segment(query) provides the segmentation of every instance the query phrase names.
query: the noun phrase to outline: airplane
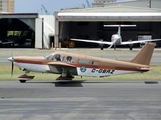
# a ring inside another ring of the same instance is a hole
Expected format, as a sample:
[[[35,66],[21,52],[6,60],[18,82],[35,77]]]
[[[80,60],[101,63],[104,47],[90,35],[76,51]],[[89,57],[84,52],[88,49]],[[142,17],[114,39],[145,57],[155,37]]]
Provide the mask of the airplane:
[[[118,27],[118,31],[117,34],[113,34],[111,38],[111,42],[109,42],[101,40],[99,41],[95,40],[79,39],[72,38],[69,40],[78,41],[85,42],[96,43],[100,44],[101,48],[102,51],[103,49],[103,44],[111,45],[107,48],[109,49],[113,46],[114,46],[114,50],[116,50],[116,46],[119,45],[130,45],[130,50],[132,50],[132,46],[133,44],[142,43],[150,42],[155,41],[160,41],[161,39],[155,39],[145,40],[141,40],[137,41],[139,40],[134,41],[130,40],[125,42],[122,42],[121,31],[121,27],[134,27],[137,25],[104,25],[104,27]]]
[[[20,33],[20,35],[15,35],[14,36],[15,32],[14,30],[13,35],[6,36],[8,37],[3,40],[0,40],[0,47],[3,46],[1,47],[12,46],[18,45],[19,46],[24,46],[26,42],[27,43],[31,43],[31,41],[30,37],[32,33],[33,32],[29,29],[30,30],[19,31]]]
[[[0,46],[10,45],[14,43],[15,42],[11,41],[4,42],[0,40]]]
[[[14,56],[7,58],[11,63],[12,61],[11,76],[13,73],[13,69],[15,64],[20,70],[24,71],[24,74],[18,77],[18,79],[21,83],[25,83],[26,81],[31,80],[35,77],[33,76],[28,76],[29,72],[52,73],[50,74],[60,74],[60,76],[56,79],[58,82],[71,81],[74,77],[75,76],[88,76],[107,77],[113,75],[123,74],[141,72],[141,73],[146,72],[150,70],[149,64],[155,47],[155,43],[146,43],[138,53],[132,59],[128,60],[113,60],[109,59],[90,56],[77,54],[70,53],[66,52],[58,51],[54,53],[44,56],[35,57],[25,56]]]

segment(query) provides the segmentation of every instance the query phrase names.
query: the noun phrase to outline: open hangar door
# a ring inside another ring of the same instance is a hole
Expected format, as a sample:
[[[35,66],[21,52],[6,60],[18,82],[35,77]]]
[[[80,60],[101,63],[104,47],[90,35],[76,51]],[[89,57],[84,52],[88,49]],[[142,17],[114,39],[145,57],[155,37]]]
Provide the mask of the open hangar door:
[[[10,48],[10,47],[15,48],[22,48],[20,47],[26,48],[24,47],[29,48],[34,48],[35,39],[34,35],[35,36],[34,28],[32,27],[31,23],[34,24],[34,22],[31,22],[35,20],[33,19],[34,20],[31,19],[29,20],[21,18],[20,19],[16,18],[3,18],[1,19],[0,20],[0,40],[1,40],[3,44],[1,44],[1,47]]]
[[[84,21],[80,22],[76,21],[77,22],[61,22],[59,28],[60,26],[60,41],[63,41],[70,38],[84,39],[93,40],[98,40],[111,41],[111,37],[112,35],[117,33],[118,29],[118,27],[104,27],[104,25],[136,25],[136,27],[123,27],[121,28],[121,32],[122,40],[125,41],[133,40],[150,39],[157,39],[161,38],[161,22],[149,22],[144,21],[138,22],[134,21],[134,22],[125,21],[109,22],[111,21],[105,22],[107,21],[101,22]],[[88,48],[99,47],[99,45],[95,43],[79,42],[74,41],[76,47]],[[133,47],[140,47],[140,44],[133,44]],[[161,42],[157,42],[157,47],[159,47],[161,46]],[[117,47],[129,47],[129,45],[123,46],[121,45]],[[108,47],[108,45],[103,46],[106,47]]]
[[[98,39],[97,36],[97,22],[92,22],[86,21],[88,22],[60,22],[59,25],[59,31],[60,29],[59,33],[60,33],[59,37],[59,41],[63,42],[62,43],[62,47],[67,47],[67,41],[69,40],[70,42],[74,42],[74,47],[78,47],[78,48],[82,47],[83,48],[88,47],[86,48],[94,47],[98,47],[98,44],[92,43],[79,42],[75,41],[70,41],[70,38],[74,38],[87,39],[93,39],[97,40]]]

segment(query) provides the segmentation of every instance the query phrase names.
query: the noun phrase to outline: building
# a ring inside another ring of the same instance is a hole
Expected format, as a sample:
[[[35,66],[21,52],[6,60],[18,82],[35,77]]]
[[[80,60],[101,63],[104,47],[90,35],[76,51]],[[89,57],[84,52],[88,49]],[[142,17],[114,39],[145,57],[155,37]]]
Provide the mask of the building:
[[[58,42],[66,39],[69,38],[85,39],[92,40],[98,40],[102,39],[105,41],[111,41],[111,36],[117,32],[117,28],[109,28],[103,26],[105,25],[114,25],[127,24],[136,25],[136,27],[130,28],[123,28],[121,29],[121,33],[123,40],[123,41],[134,40],[138,40],[140,36],[150,36],[150,38],[155,39],[160,39],[161,37],[161,4],[161,0],[153,0],[151,3],[151,8],[148,7],[149,0],[132,0],[128,2],[119,2],[109,3],[104,6],[106,7],[98,7],[83,9],[73,9],[63,10],[56,12],[55,13],[55,44],[58,44]],[[84,47],[90,47],[95,45],[93,44],[89,43],[79,43],[75,46]],[[161,46],[160,42],[158,46]]]
[[[111,36],[117,32],[117,28],[104,27],[104,25],[116,25],[125,24],[136,25],[136,27],[125,28],[121,28],[121,34],[123,41],[132,40],[137,40],[143,36],[149,36],[153,39],[157,39],[161,38],[161,0],[153,0],[151,3],[151,8],[148,7],[149,0],[134,0],[127,2],[118,2],[120,3],[115,2],[106,4],[104,7],[84,8],[66,9],[55,12],[54,15],[48,15],[42,16],[37,13],[33,14],[34,13],[0,13],[0,27],[1,25],[0,34],[0,39],[2,42],[8,40],[6,39],[11,39],[8,33],[12,32],[14,33],[18,31],[27,32],[29,33],[25,36],[23,36],[23,41],[24,41],[26,46],[17,44],[15,44],[15,47],[29,47],[38,48],[49,49],[53,42],[55,47],[59,47],[59,42],[73,38],[93,40],[98,40],[102,39],[105,41],[111,41]],[[98,44],[90,43],[76,42],[75,47],[98,47]],[[21,36],[14,35],[14,38],[22,38]],[[161,46],[160,42],[157,46]]]
[[[15,0],[0,0],[0,11],[3,12],[14,12],[14,9],[15,5],[14,7]]]
[[[94,0],[94,3],[92,3],[92,7],[104,7],[106,3],[107,4],[116,2],[116,0]]]
[[[161,6],[161,3],[160,5],[161,1],[161,0],[128,0],[130,1],[119,2],[115,2],[111,4],[105,3],[104,6],[106,7],[119,5],[118,6],[124,5],[122,6],[129,6],[138,7],[153,8],[159,8],[160,10]]]

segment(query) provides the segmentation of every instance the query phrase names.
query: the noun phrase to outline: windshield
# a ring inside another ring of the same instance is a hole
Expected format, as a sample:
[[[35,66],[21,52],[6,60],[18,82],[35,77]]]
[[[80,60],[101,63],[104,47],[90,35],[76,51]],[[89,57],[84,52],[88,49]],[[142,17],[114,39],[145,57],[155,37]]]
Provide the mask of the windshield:
[[[48,60],[49,60],[52,55],[53,54],[48,54],[43,57]]]

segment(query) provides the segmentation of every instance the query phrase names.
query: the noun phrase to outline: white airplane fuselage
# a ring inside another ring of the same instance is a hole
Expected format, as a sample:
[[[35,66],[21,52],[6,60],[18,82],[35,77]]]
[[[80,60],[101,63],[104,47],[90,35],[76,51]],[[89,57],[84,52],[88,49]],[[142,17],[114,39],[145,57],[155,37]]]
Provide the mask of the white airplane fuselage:
[[[113,34],[111,38],[111,42],[115,43],[113,44],[116,45],[121,45],[122,41],[122,37],[121,36],[117,34]]]

